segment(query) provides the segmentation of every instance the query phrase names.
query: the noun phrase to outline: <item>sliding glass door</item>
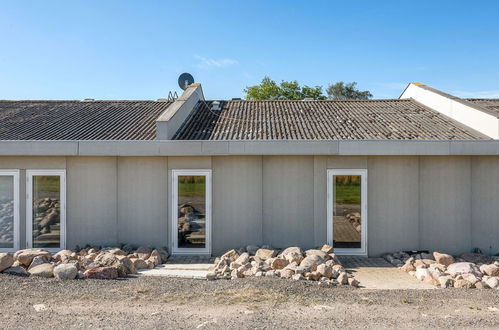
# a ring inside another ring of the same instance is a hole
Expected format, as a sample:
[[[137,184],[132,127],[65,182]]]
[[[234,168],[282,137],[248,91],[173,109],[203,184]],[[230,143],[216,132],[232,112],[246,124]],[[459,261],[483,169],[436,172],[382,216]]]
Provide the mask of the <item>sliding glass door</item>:
[[[61,170],[27,170],[27,212],[26,216],[27,220],[27,247],[32,248],[42,248],[50,250],[59,250],[65,248],[65,171]]]
[[[173,247],[172,248],[173,253],[182,254],[207,254],[211,253],[211,170],[172,170],[173,179],[172,226],[171,225]]]
[[[328,243],[332,244],[338,254],[353,255],[367,255],[367,170],[328,170]]]

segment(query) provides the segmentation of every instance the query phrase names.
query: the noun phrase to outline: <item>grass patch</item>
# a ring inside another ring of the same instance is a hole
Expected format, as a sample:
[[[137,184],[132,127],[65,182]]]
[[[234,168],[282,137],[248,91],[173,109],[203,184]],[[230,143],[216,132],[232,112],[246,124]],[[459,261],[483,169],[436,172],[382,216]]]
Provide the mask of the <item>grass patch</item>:
[[[412,302],[407,298],[405,297],[400,300],[401,302],[401,303],[405,304],[409,304]]]

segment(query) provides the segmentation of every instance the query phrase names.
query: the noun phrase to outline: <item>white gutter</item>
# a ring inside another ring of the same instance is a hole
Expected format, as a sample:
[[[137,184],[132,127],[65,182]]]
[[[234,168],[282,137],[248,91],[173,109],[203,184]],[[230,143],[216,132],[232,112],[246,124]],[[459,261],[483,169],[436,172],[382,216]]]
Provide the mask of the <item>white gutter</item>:
[[[233,155],[442,155],[499,155],[499,141],[493,140],[457,140],[453,141],[423,140],[324,140],[320,141],[300,140],[276,141],[164,141],[151,140],[153,141],[0,141],[0,156],[210,156]]]
[[[467,101],[435,89],[420,83],[413,82],[408,85],[400,97],[402,99],[411,98],[418,102],[463,124],[494,139],[499,139],[499,119],[485,109],[478,106]]]

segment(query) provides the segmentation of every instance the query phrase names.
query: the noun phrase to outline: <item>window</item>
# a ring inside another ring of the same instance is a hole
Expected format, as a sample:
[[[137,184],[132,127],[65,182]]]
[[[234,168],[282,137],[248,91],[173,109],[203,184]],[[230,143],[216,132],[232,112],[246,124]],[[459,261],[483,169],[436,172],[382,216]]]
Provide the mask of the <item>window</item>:
[[[59,250],[65,248],[65,170],[27,170],[27,177],[27,224],[26,231],[28,248],[43,248],[49,250]]]
[[[211,170],[172,170],[173,178],[173,183],[172,224],[172,249],[173,253],[184,254],[211,254]]]
[[[19,234],[19,170],[0,170],[0,251],[7,252],[11,252],[20,249]]]
[[[367,255],[367,170],[328,170],[328,243],[332,244],[338,254]]]

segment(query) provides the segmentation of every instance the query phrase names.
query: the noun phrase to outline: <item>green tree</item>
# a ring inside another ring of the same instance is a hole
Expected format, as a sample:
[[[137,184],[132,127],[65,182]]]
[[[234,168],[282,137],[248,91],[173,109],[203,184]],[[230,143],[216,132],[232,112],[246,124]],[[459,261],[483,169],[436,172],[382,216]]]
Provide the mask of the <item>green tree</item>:
[[[374,96],[368,91],[361,91],[356,88],[357,82],[345,83],[341,81],[334,84],[328,86],[327,91],[328,97],[329,99],[338,100],[361,99],[359,100],[366,99],[370,99]]]
[[[322,86],[317,86],[313,87],[305,86],[301,87],[297,81],[282,81],[279,85],[267,76],[265,76],[259,85],[249,86],[243,91],[246,93],[246,99],[251,100],[301,100],[307,98],[322,100],[326,98],[323,93]]]

